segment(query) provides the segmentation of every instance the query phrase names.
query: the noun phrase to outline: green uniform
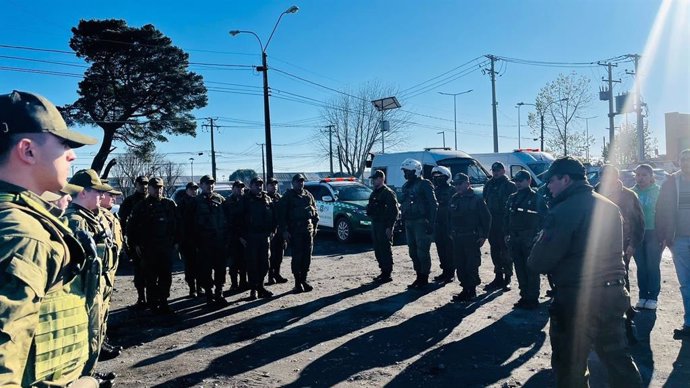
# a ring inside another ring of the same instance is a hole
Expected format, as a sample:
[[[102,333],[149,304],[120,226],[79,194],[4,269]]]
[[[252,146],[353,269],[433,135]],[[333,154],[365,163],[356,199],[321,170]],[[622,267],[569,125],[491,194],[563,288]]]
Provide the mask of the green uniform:
[[[247,266],[245,256],[245,248],[241,243],[239,239],[241,231],[242,220],[241,207],[242,200],[244,196],[243,194],[238,196],[233,194],[227,197],[223,205],[223,207],[227,220],[229,234],[228,235],[228,242],[229,254],[231,261],[230,268],[231,288],[247,289]]]
[[[290,235],[290,243],[292,257],[291,266],[292,271],[297,282],[305,282],[310,266],[312,254],[314,233],[318,224],[319,219],[314,198],[308,191],[304,190],[299,192],[294,189],[288,189],[281,199],[279,223],[281,233],[287,231]]]
[[[489,209],[493,220],[489,237],[490,251],[492,260],[494,267],[494,273],[498,276],[512,276],[513,270],[512,258],[505,242],[506,231],[504,230],[502,221],[505,211],[505,205],[509,196],[517,190],[515,184],[504,175],[499,178],[491,178],[485,185],[483,191],[483,197]]]
[[[508,245],[515,265],[515,269],[520,289],[520,295],[523,300],[533,303],[538,303],[540,274],[527,269],[527,262],[540,222],[540,217],[537,208],[537,193],[528,186],[510,195],[506,205],[504,220],[504,230],[508,233],[509,239]]]
[[[145,280],[148,303],[155,306],[167,305],[172,281],[172,265],[178,234],[177,229],[178,217],[175,203],[171,199],[148,196],[145,200],[137,204],[133,210],[129,220],[128,229],[128,242],[135,247],[139,247],[142,251],[142,267]]]
[[[401,208],[402,218],[405,223],[406,238],[408,246],[409,254],[413,262],[414,269],[418,277],[428,277],[431,267],[430,248],[438,205],[434,192],[433,187],[430,181],[416,176],[413,180],[409,180],[404,183],[402,187]]]
[[[105,336],[107,325],[106,321],[110,298],[113,290],[116,270],[115,247],[112,231],[100,212],[96,213],[82,207],[75,203],[71,203],[65,212],[64,217],[67,221],[69,227],[75,234],[79,231],[87,232],[93,239],[96,244],[98,257],[89,259],[92,261],[86,264],[85,269],[88,286],[87,301],[90,322],[89,339],[89,360],[85,369],[90,375],[93,371]]]
[[[385,184],[371,192],[366,210],[367,214],[372,219],[372,237],[375,256],[382,274],[385,277],[389,277],[392,272],[393,266],[392,249],[393,243],[392,232],[390,239],[386,234],[387,229],[394,230],[395,224],[400,215],[399,206],[396,196],[396,194]]]
[[[280,269],[283,259],[286,246],[282,233],[275,233],[275,234],[271,241],[270,248],[269,271],[269,278],[277,279],[280,278]],[[276,214],[280,213],[279,209],[281,196],[277,191],[271,194],[267,193],[274,203]]]
[[[88,320],[83,279],[76,271],[76,267],[84,262],[83,251],[68,229],[57,217],[60,211],[43,201],[36,195],[17,186],[0,181],[0,247],[0,386],[9,387],[44,385],[64,386],[80,378],[88,355]]]
[[[249,284],[252,290],[262,290],[264,279],[268,273],[270,246],[271,236],[276,232],[277,222],[274,205],[271,199],[266,193],[262,191],[257,195],[248,192],[242,196],[240,208],[241,219],[240,234],[246,241],[245,259],[247,264],[247,271]]]
[[[438,201],[438,209],[437,213],[434,238],[442,272],[442,276],[448,277],[451,282],[454,270],[453,259],[453,247],[448,222],[448,214],[451,197],[455,194],[455,189],[449,183],[445,182],[435,187],[435,195]]]
[[[550,308],[550,333],[552,348],[552,365],[555,372],[558,387],[587,387],[589,374],[586,364],[592,346],[608,369],[610,387],[641,387],[641,377],[627,349],[623,316],[629,305],[629,295],[624,286],[625,266],[622,258],[623,242],[621,214],[617,206],[594,191],[585,181],[572,181],[571,185],[561,192],[552,200],[549,214],[528,259],[528,266],[534,271],[541,273],[552,273],[557,290]]]

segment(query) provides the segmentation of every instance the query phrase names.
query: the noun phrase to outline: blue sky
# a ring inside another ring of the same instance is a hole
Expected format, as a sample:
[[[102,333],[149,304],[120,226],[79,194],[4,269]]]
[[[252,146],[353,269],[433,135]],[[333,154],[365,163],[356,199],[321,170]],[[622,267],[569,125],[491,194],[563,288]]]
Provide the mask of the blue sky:
[[[536,61],[569,62],[589,62],[629,54],[642,54],[646,61],[642,91],[649,108],[650,126],[659,142],[659,152],[665,152],[664,112],[690,112],[690,7],[688,0],[677,0],[666,3],[670,11],[654,40],[650,38],[663,1],[640,0],[576,1],[414,1],[410,0],[362,1],[212,1],[194,2],[166,1],[71,2],[2,0],[0,45],[69,50],[70,29],[81,19],[120,18],[135,26],[151,23],[189,53],[191,62],[254,65],[260,64],[260,49],[252,35],[228,36],[229,29],[253,30],[266,41],[278,16],[293,3],[301,8],[298,13],[284,16],[268,49],[269,79],[274,94],[271,103],[275,171],[325,171],[329,164],[307,140],[323,125],[318,105],[335,96],[333,92],[291,77],[296,76],[337,90],[355,89],[367,81],[377,81],[402,91],[478,58],[462,76],[421,93],[401,93],[400,101],[415,123],[408,128],[401,150],[442,146],[442,136],[438,132],[446,129],[447,146],[453,143],[453,99],[437,92],[474,91],[458,97],[459,148],[471,153],[492,152],[491,80],[476,66],[486,54]],[[264,142],[261,74],[249,69],[232,70],[195,66],[191,69],[203,75],[208,87],[233,89],[209,92],[209,105],[193,114],[197,117],[217,117],[220,128],[216,137],[220,178],[239,168],[261,169],[261,151],[257,143]],[[606,70],[599,66],[579,68],[531,66],[499,61],[495,67],[501,72],[497,80],[499,143],[501,152],[517,148],[517,101],[532,102],[541,87],[560,73],[575,71],[592,79],[592,94],[596,93]],[[0,47],[0,93],[15,89],[35,91],[62,105],[76,100],[78,77],[7,71],[7,67],[81,74],[84,68],[11,59],[6,56],[83,64],[73,55]],[[209,132],[199,129],[197,137],[175,137],[157,147],[171,159],[189,166],[188,158],[194,157],[195,176],[210,171]],[[607,103],[599,101],[597,94],[584,116],[599,116],[589,121],[590,133],[596,138],[591,154],[600,154],[602,137],[607,134]],[[615,94],[630,89],[634,83],[624,70],[633,70],[631,62],[615,68],[614,77],[623,81],[614,87]],[[528,105],[522,108],[522,147],[536,147],[527,125]],[[95,147],[81,149],[77,168],[89,166]],[[660,42],[645,52],[649,39]],[[617,116],[616,127],[626,118]],[[92,128],[93,135],[100,136],[100,131]]]

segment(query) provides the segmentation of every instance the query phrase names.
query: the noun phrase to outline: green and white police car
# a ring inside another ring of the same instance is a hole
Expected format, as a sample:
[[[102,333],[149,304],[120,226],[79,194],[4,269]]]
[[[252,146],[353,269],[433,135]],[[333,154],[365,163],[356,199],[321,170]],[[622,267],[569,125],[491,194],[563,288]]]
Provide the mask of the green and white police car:
[[[359,182],[354,178],[328,178],[318,181],[305,182],[305,188],[315,197],[319,218],[319,227],[334,231],[338,240],[342,242],[351,242],[355,233],[364,232],[369,233],[371,229],[371,219],[366,214],[366,208],[372,189]]]

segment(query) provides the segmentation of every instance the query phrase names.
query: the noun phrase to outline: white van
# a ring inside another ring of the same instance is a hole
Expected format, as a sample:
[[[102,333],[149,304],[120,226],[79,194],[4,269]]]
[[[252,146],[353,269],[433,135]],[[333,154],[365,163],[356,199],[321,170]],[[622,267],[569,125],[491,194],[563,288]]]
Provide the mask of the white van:
[[[517,172],[521,170],[527,170],[532,177],[533,185],[540,186],[543,182],[538,176],[546,171],[555,159],[550,153],[540,151],[539,149],[517,149],[511,152],[496,153],[476,154],[472,154],[472,157],[479,161],[487,171],[491,171],[491,167],[493,163],[499,161],[506,167],[506,174],[512,179]]]
[[[386,175],[386,184],[400,194],[402,185],[406,182],[400,166],[405,159],[410,158],[420,161],[423,166],[423,176],[429,180],[431,176],[431,171],[434,167],[439,165],[447,167],[451,170],[453,176],[461,171],[469,176],[471,185],[478,188],[484,185],[488,179],[488,173],[473,157],[466,153],[461,151],[453,151],[448,148],[427,148],[422,151],[415,151],[388,153],[382,153],[372,154],[372,159],[370,163],[371,171],[382,170]]]

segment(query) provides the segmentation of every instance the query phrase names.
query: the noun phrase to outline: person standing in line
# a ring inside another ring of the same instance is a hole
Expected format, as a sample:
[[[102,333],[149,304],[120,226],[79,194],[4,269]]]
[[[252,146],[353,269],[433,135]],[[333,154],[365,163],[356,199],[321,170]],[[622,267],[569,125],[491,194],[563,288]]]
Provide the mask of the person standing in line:
[[[690,149],[685,149],[680,154],[679,162],[680,170],[669,177],[662,185],[656,207],[655,223],[658,239],[664,246],[668,246],[671,250],[680,288],[684,309],[684,321],[682,327],[674,330],[673,335],[675,339],[684,340],[690,339]]]
[[[643,211],[645,228],[643,240],[636,250],[633,256],[637,265],[637,276],[639,292],[639,299],[635,307],[639,309],[656,310],[658,305],[658,296],[660,292],[661,281],[660,264],[663,248],[658,239],[655,228],[655,220],[656,206],[660,191],[660,186],[655,183],[653,168],[647,164],[641,164],[635,168],[635,177],[636,183],[632,190],[637,194]]]
[[[280,275],[280,270],[283,259],[286,246],[286,243],[281,233],[276,233],[271,240],[270,250],[269,269],[268,280],[266,284],[270,285],[275,284],[280,284],[288,282],[288,280]],[[278,180],[271,176],[266,183],[267,193],[274,203],[276,214],[279,214],[279,209],[281,196],[278,189],[279,185]]]
[[[143,175],[137,177],[134,182],[135,188],[135,192],[131,195],[125,198],[119,209],[118,213],[125,236],[127,236],[127,222],[132,210],[137,204],[145,199],[148,195],[147,188],[149,179]],[[133,280],[138,296],[136,304],[132,307],[135,309],[143,309],[147,308],[146,299],[145,280],[142,273],[141,264],[141,258],[130,244],[125,240],[125,252],[133,264],[134,270]]]
[[[457,173],[452,181],[456,192],[451,198],[448,215],[448,223],[453,244],[454,264],[462,290],[460,294],[454,296],[452,300],[460,302],[468,302],[477,296],[476,287],[480,284],[479,269],[481,262],[481,247],[485,242],[491,228],[492,219],[486,203],[472,189],[469,182],[469,177],[463,173]]]
[[[623,228],[620,210],[614,203],[594,191],[585,178],[585,167],[578,161],[570,157],[563,157],[554,161],[544,176],[553,197],[552,206],[528,258],[528,268],[539,273],[552,273],[557,290],[550,307],[550,338],[552,349],[551,363],[555,373],[557,387],[589,387],[588,356],[593,348],[608,370],[608,380],[611,387],[630,388],[642,386],[641,376],[628,350],[625,335],[624,315],[630,304],[629,294],[625,287],[625,265],[623,261]]]
[[[247,277],[247,270],[245,252],[245,246],[240,242],[241,230],[243,224],[241,206],[244,196],[245,184],[241,181],[237,180],[232,183],[232,192],[226,199],[223,204],[223,208],[227,221],[229,233],[229,254],[231,261],[229,269],[229,274],[231,282],[231,291],[242,292],[249,289]]]
[[[527,266],[527,260],[539,226],[540,218],[537,209],[537,194],[531,187],[531,177],[528,171],[522,170],[515,174],[514,181],[518,190],[509,196],[503,221],[505,232],[507,230],[506,243],[510,250],[514,263],[520,291],[520,299],[513,307],[521,309],[534,309],[539,306],[538,297],[539,297],[540,275],[530,270]]]
[[[443,284],[449,283],[453,281],[455,269],[453,265],[453,246],[448,225],[448,215],[450,199],[455,194],[455,190],[451,184],[451,172],[447,167],[441,166],[437,166],[432,169],[431,175],[434,186],[434,192],[438,202],[438,207],[436,220],[434,230],[434,239],[442,273],[434,278],[434,280]]]
[[[492,215],[492,227],[489,237],[490,251],[494,269],[495,279],[484,287],[485,290],[491,290],[502,289],[508,292],[511,288],[510,284],[513,271],[513,265],[511,256],[505,241],[507,232],[503,229],[504,225],[502,221],[504,217],[505,205],[510,195],[516,191],[516,187],[514,183],[510,181],[506,175],[505,166],[500,162],[495,162],[492,166],[492,177],[485,185],[483,191],[483,197]]]
[[[385,183],[385,173],[381,170],[376,170],[370,177],[374,189],[370,195],[366,209],[367,215],[372,219],[372,226],[371,230],[375,256],[381,272],[378,276],[374,277],[373,281],[379,283],[386,283],[392,281],[393,259],[392,253],[393,239],[395,225],[400,214],[399,207],[395,193]]]
[[[290,247],[292,256],[291,267],[295,280],[294,293],[309,292],[314,288],[306,281],[311,262],[314,239],[316,235],[319,218],[314,197],[303,187],[306,177],[302,174],[295,174],[292,179],[292,188],[286,191],[281,200],[279,223],[283,237]]]
[[[416,278],[414,282],[407,286],[411,289],[420,289],[427,285],[431,267],[430,247],[436,221],[438,205],[431,182],[422,176],[422,165],[419,161],[409,158],[404,160],[401,166],[406,182],[402,185],[401,208],[402,218],[404,222],[409,254],[413,262]]]
[[[189,288],[189,297],[194,298],[198,296],[205,296],[205,291],[201,285],[200,276],[200,265],[195,244],[193,238],[194,232],[190,227],[183,222],[185,211],[195,199],[198,193],[199,186],[194,182],[188,182],[183,193],[178,197],[177,204],[178,219],[180,220],[178,230],[180,235],[179,240],[180,251],[185,267],[185,281]]]

